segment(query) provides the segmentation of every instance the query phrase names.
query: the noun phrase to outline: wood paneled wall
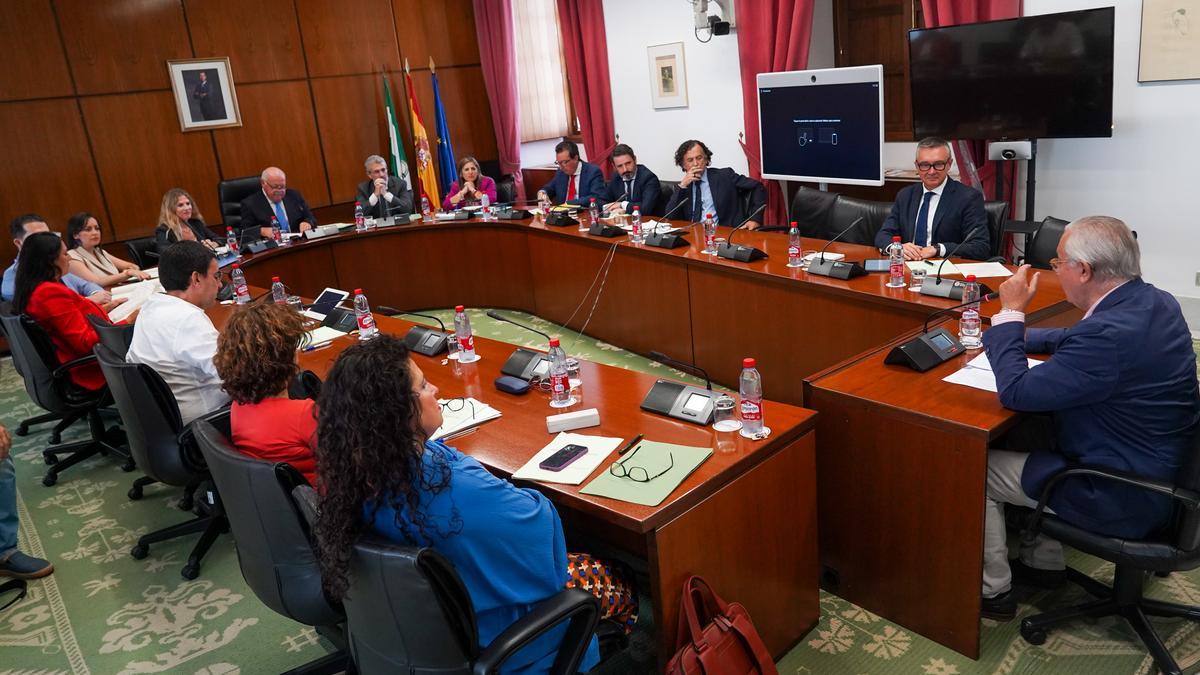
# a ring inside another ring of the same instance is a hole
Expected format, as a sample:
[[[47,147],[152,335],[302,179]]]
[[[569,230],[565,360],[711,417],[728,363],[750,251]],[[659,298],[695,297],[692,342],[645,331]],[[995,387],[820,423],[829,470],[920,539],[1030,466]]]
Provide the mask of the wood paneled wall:
[[[210,225],[221,221],[216,186],[221,179],[258,174],[266,165],[279,165],[314,208],[351,206],[366,155],[387,152],[380,73],[388,73],[409,161],[414,157],[401,62],[408,57],[415,91],[428,134],[435,135],[429,59],[434,58],[456,153],[496,160],[496,141],[482,76],[471,0],[21,0],[0,3],[0,133],[0,221],[4,226],[19,213],[38,212],[60,231],[73,212],[88,210],[100,217],[107,243],[151,235],[163,193],[174,186],[190,191]],[[181,132],[166,66],[167,60],[229,56],[243,123],[242,128]],[[8,234],[0,235],[0,267],[15,254]]]

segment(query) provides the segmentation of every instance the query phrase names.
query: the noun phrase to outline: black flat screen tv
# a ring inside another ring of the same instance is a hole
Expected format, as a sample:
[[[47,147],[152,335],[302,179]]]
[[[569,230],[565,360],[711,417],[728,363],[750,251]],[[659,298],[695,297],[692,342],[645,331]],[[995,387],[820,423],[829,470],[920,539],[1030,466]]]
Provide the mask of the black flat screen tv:
[[[986,140],[1103,137],[1112,137],[1113,48],[1114,8],[1102,8],[938,28],[913,30],[908,33],[914,137],[938,136],[951,139],[981,139]]]

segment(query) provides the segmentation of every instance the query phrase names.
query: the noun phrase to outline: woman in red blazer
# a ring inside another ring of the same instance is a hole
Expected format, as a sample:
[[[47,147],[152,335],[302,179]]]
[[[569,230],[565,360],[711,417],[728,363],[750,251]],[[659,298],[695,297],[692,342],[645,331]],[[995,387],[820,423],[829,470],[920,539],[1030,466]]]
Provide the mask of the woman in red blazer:
[[[37,322],[51,337],[60,364],[91,354],[94,346],[100,339],[86,317],[90,314],[109,320],[106,312],[93,301],[80,295],[63,284],[60,279],[68,270],[70,261],[65,244],[55,232],[43,232],[30,235],[24,241],[20,251],[16,275],[13,305],[15,313],[26,314]],[[105,381],[97,363],[91,362],[72,369],[69,374],[73,382],[83,388],[94,391],[105,387]]]

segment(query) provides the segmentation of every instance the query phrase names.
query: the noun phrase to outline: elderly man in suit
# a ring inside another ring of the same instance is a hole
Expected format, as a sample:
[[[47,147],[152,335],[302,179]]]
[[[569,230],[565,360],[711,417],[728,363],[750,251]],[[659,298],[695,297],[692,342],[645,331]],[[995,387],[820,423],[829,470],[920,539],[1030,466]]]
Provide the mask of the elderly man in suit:
[[[1088,465],[1173,482],[1191,445],[1192,430],[1200,417],[1195,357],[1189,330],[1175,298],[1141,280],[1139,245],[1123,222],[1106,216],[1089,216],[1068,224],[1051,264],[1069,302],[1087,313],[1070,329],[1025,329],[1024,310],[1037,291],[1038,275],[1025,266],[999,287],[1002,306],[983,339],[1003,406],[1019,411],[1052,413],[1054,434],[1027,434],[1022,451],[990,450],[988,457],[983,574],[983,615],[1000,621],[1013,618],[1017,606],[1009,590],[1013,581],[1042,586],[1060,585],[1065,578],[1061,544],[1044,536],[1022,548],[1019,559],[1009,562],[1005,534],[1004,503],[1033,507],[1050,477],[1071,465]],[[1098,533],[1121,537],[1143,537],[1168,522],[1173,510],[1169,497],[1103,478],[1073,477],[1064,479],[1052,494],[1047,506],[1065,521]],[[1046,362],[1030,369],[1025,353],[1052,354]]]
[[[915,163],[922,182],[899,191],[889,215],[875,238],[875,244],[880,250],[890,245],[894,236],[901,236],[905,260],[918,260],[944,256],[961,243],[955,255],[973,259],[987,259],[990,255],[990,237],[987,218],[981,193],[954,180],[948,175],[953,163],[950,143],[939,138],[929,137],[918,142]]]
[[[407,215],[413,213],[413,197],[409,184],[397,177],[388,175],[387,161],[379,155],[371,155],[366,159],[364,164],[368,179],[357,186],[356,201],[361,204],[366,215],[381,218],[392,216]]]
[[[684,217],[689,213],[692,222],[701,222],[707,214],[711,213],[718,224],[735,227],[748,217],[755,216],[745,224],[746,229],[754,230],[760,227],[762,217],[760,210],[766,203],[766,188],[761,182],[739,174],[730,168],[711,168],[712,151],[700,140],[688,140],[679,146],[675,154],[675,162],[684,172],[684,176],[665,209],[670,214],[683,200],[690,200],[690,207],[682,207],[675,217]],[[749,206],[747,210],[742,207],[744,194],[749,196]]]
[[[554,203],[587,206],[592,198],[603,200],[605,191],[602,171],[596,165],[580,160],[578,147],[573,141],[562,141],[555,147],[558,170],[550,182],[540,189],[538,195],[539,199],[547,198]]]
[[[302,233],[315,227],[316,219],[300,192],[287,188],[286,176],[282,170],[276,167],[267,167],[260,176],[261,192],[252,194],[241,202],[241,214],[240,235],[243,242],[272,237],[271,218],[275,217],[283,233]]]
[[[616,172],[605,188],[606,210],[612,211],[618,209],[627,212],[632,212],[632,205],[636,204],[640,205],[640,213],[645,216],[658,215],[657,206],[661,191],[661,184],[657,176],[649,169],[643,165],[639,164],[632,148],[625,144],[618,144],[614,148],[611,156]]]

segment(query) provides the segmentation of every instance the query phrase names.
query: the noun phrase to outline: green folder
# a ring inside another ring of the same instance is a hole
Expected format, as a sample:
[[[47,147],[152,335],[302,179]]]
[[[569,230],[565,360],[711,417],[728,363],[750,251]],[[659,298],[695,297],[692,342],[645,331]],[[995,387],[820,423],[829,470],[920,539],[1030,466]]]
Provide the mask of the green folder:
[[[584,494],[602,496],[646,506],[656,506],[663,502],[695,469],[713,454],[712,448],[677,445],[643,440],[638,448],[617,459],[625,460],[625,469],[643,468],[648,476],[654,476],[671,466],[669,470],[647,482],[640,482],[627,477],[614,476],[610,471],[611,463],[605,467],[603,473],[589,483],[580,492]]]

